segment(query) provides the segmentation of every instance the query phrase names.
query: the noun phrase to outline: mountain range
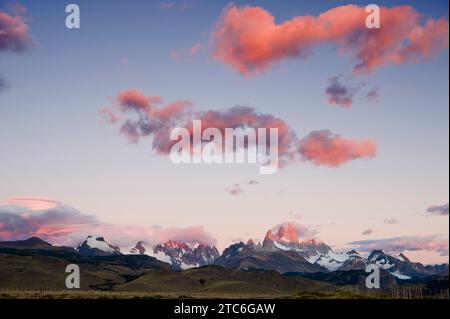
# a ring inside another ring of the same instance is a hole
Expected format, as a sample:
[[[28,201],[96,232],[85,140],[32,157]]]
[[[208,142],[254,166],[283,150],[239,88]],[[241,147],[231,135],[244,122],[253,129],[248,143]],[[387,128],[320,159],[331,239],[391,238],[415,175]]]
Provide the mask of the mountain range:
[[[184,296],[201,297],[256,297],[267,298],[318,294],[323,297],[327,294],[348,298],[360,293],[367,294],[387,294],[392,297],[411,298],[411,290],[416,297],[441,298],[448,287],[448,264],[427,266],[409,261],[405,256],[389,254],[381,250],[374,251],[366,259],[353,251],[337,253],[323,243],[309,240],[303,242],[293,237],[277,236],[289,229],[283,227],[275,232],[274,238],[266,238],[266,245],[252,241],[236,243],[226,248],[220,256],[215,247],[198,244],[194,245],[173,241],[151,246],[141,242],[130,248],[120,248],[110,244],[100,235],[89,236],[75,248],[52,245],[36,237],[17,241],[0,242],[0,289],[11,291],[65,291],[66,269],[67,264],[77,264],[80,270],[81,290],[129,293],[133,296],[143,293],[158,297],[164,296],[180,298]],[[363,264],[374,263],[380,265],[380,282],[384,290],[377,292],[365,290],[366,273]]]
[[[125,249],[124,253],[137,254],[145,254],[154,257],[171,265],[174,270],[181,270],[213,264],[215,259],[219,257],[219,252],[216,247],[210,246],[203,244],[192,244],[171,240],[164,243],[161,243],[153,246],[149,245],[142,241],[138,242],[135,247],[129,249]]]
[[[364,271],[368,264],[376,264],[384,271],[400,280],[408,280],[421,278],[429,276],[448,276],[448,264],[428,266],[412,262],[403,254],[396,255],[382,250],[374,250],[366,258],[353,249],[345,252],[335,252],[329,245],[314,239],[300,239],[294,225],[287,223],[283,223],[267,231],[266,235],[262,243],[255,244],[251,239],[246,243],[241,242],[230,245],[220,254],[217,248],[201,243],[194,244],[171,240],[154,245],[150,245],[144,241],[139,241],[132,247],[121,248],[111,245],[100,235],[87,237],[74,251],[83,256],[141,255],[152,257],[162,262],[169,264],[172,270],[177,271],[209,265],[216,265],[231,269],[246,271],[273,270],[281,274],[290,273],[301,273],[305,274],[353,271]]]

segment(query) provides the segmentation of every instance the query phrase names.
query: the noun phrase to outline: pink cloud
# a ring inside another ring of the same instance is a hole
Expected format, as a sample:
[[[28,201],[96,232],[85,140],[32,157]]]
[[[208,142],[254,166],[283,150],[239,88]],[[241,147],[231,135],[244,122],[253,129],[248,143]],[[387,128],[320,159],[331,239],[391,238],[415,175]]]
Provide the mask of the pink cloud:
[[[296,134],[293,130],[285,121],[270,114],[262,114],[256,111],[254,108],[241,106],[236,106],[231,108],[219,111],[213,110],[195,113],[196,118],[202,120],[202,129],[213,128],[218,128],[224,136],[226,128],[232,128],[247,127],[256,129],[260,128],[264,128],[268,129],[273,128],[278,128],[278,147],[280,162],[282,163],[286,163],[291,160],[294,155],[295,148],[295,144],[297,140]],[[268,135],[266,139],[270,139]]]
[[[364,99],[369,102],[378,102],[380,96],[379,89],[380,88],[373,88],[365,94]]]
[[[315,239],[317,234],[317,230],[311,227],[298,223],[294,221],[288,221],[277,225],[268,231],[267,235],[273,239],[280,240],[284,237],[288,237],[293,241],[297,241],[298,238],[305,239]]]
[[[96,220],[93,216],[84,215],[68,207],[58,204],[58,206],[41,206],[37,207],[32,204],[30,209],[27,205],[23,205],[23,201],[14,201],[9,204],[18,206],[12,207],[0,207],[0,234],[1,240],[11,240],[24,239],[32,236],[36,236],[45,239],[50,239],[52,238],[56,240],[60,237],[68,235],[96,224]]]
[[[137,113],[142,119],[155,119],[161,122],[166,123],[179,118],[185,113],[185,111],[191,107],[191,103],[188,101],[179,100],[160,107],[158,105],[162,103],[162,99],[159,95],[150,96],[146,96],[137,90],[127,90],[119,93],[117,98],[117,102],[122,112],[133,111]],[[147,126],[148,130],[148,125],[142,125],[143,132]],[[158,123],[152,123],[156,125]]]
[[[386,224],[397,224],[400,222],[396,219],[384,219],[383,223]]]
[[[376,156],[377,148],[376,143],[372,140],[363,140],[347,139],[335,134],[328,130],[310,132],[310,134],[300,141],[299,151],[304,159],[312,162],[316,165],[322,165],[336,167],[353,160],[365,158],[371,158]]]
[[[136,90],[128,90],[119,93],[117,100],[120,111],[124,113],[131,111],[135,112],[138,116],[138,120],[129,118],[122,122],[120,130],[130,141],[136,142],[143,137],[153,137],[153,149],[160,154],[168,154],[175,141],[170,141],[169,137],[171,129],[177,127],[186,127],[193,135],[192,123],[192,119],[202,120],[202,131],[208,128],[218,128],[224,134],[226,128],[248,127],[255,128],[278,128],[279,132],[279,150],[282,157],[287,157],[294,149],[296,139],[295,134],[286,122],[268,114],[260,114],[254,108],[237,106],[226,110],[220,111],[213,110],[207,111],[195,111],[194,106],[191,102],[183,100],[176,101],[162,106],[156,106],[163,101],[159,96],[147,96]]]
[[[152,103],[157,103],[161,102],[161,97],[157,96],[146,96],[137,90],[129,90],[119,93],[117,99],[118,103],[122,108],[124,110],[133,109],[137,111],[144,111],[150,108]]]
[[[129,141],[134,143],[139,141],[143,137],[153,137],[153,148],[157,153],[164,154],[168,154],[174,142],[169,140],[170,129],[185,123],[184,119],[187,117],[192,107],[192,103],[188,101],[180,100],[162,106],[162,99],[159,95],[147,96],[136,90],[127,90],[119,93],[116,100],[120,111],[124,114],[130,112],[135,112],[138,118],[128,118],[124,119],[120,126],[120,131]]]
[[[173,128],[184,127],[193,135],[192,120],[201,120],[202,132],[208,128],[218,128],[224,137],[226,128],[278,128],[278,153],[280,166],[284,166],[301,158],[313,162],[317,165],[338,166],[348,161],[375,156],[376,148],[375,142],[369,140],[361,141],[343,138],[328,131],[313,132],[304,139],[300,141],[293,129],[285,121],[270,114],[262,114],[251,107],[237,106],[223,110],[217,110],[197,111],[192,103],[184,100],[180,100],[167,104],[162,104],[162,99],[159,95],[147,96],[136,90],[129,90],[120,92],[116,100],[118,109],[124,117],[120,123],[120,132],[131,142],[137,142],[142,138],[152,138],[152,149],[158,154],[169,155],[172,146],[177,142],[170,140],[170,132]],[[130,112],[137,116],[126,116]],[[107,115],[111,111],[102,111]],[[247,144],[241,147],[247,148]]]
[[[7,5],[12,13],[12,15],[0,10],[0,54],[6,52],[21,53],[31,46],[32,42],[28,32],[28,27],[23,16],[26,12],[26,8],[18,4]],[[0,91],[1,91],[8,87],[8,83],[0,75]]]
[[[3,51],[17,52],[21,52],[25,50],[31,44],[31,40],[28,31],[28,26],[24,20],[24,18],[19,15],[15,16],[8,15],[7,13],[0,11],[0,53]]]
[[[124,56],[124,57],[121,58],[120,61],[123,66],[127,67],[129,64],[129,60],[128,58]]]
[[[383,66],[390,64],[401,64],[407,62],[416,62],[436,55],[448,47],[448,21],[444,18],[436,20],[428,18],[425,24],[421,24],[422,15],[409,6],[402,6],[390,8],[381,7],[381,29],[369,29],[365,27],[365,8],[353,5],[340,6],[329,10],[317,16],[298,16],[279,24],[275,24],[275,18],[267,11],[260,7],[243,6],[239,7],[232,5],[225,9],[216,24],[212,33],[213,53],[214,58],[230,66],[241,74],[246,75],[262,72],[284,59],[306,57],[317,44],[328,42],[336,44],[341,54],[350,55],[355,64],[353,73],[370,73]]]
[[[193,46],[188,49],[189,53],[192,55],[194,55],[198,53],[201,48],[201,43],[198,43],[197,41],[197,43],[193,45]]]
[[[350,83],[343,75],[339,74],[340,75],[333,76],[329,78],[327,87],[326,88],[326,95],[328,99],[329,104],[344,108],[351,108],[355,100],[358,95],[362,95],[360,100],[367,102],[374,102],[378,101],[379,97],[379,88],[373,88],[365,92],[361,92],[366,86],[367,84],[362,82],[354,84]]]
[[[6,202],[10,205],[26,208],[34,211],[39,210],[43,210],[53,208],[61,204],[57,201],[44,197],[18,197],[14,198],[11,198]]]
[[[0,240],[20,240],[35,236],[39,237],[54,244],[74,246],[80,243],[89,234],[100,234],[113,244],[121,247],[134,245],[139,241],[144,241],[150,244],[164,243],[171,240],[211,245],[215,245],[216,241],[202,226],[194,226],[184,228],[136,225],[115,225],[102,222],[92,215],[87,215],[55,201],[57,206],[36,210],[21,206],[0,206]],[[22,204],[21,200],[18,204]]]
[[[211,234],[207,232],[203,226],[191,226],[193,227],[180,228],[176,227],[164,228],[155,228],[154,232],[154,236],[157,240],[158,243],[162,242],[166,242],[170,240],[191,243],[198,243],[210,245],[216,245],[216,240]]]
[[[161,2],[160,2],[158,7],[163,10],[168,10],[172,9],[185,10],[190,8],[194,6],[195,2],[195,0],[166,0]]]

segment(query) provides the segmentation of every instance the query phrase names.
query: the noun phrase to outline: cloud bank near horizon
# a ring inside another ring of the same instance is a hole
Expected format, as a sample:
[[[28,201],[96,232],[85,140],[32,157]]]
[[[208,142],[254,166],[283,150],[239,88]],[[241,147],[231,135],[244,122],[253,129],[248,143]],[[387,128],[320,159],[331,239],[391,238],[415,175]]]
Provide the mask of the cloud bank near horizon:
[[[24,206],[0,206],[0,241],[15,240],[21,240],[35,236],[54,244],[75,247],[89,235],[94,234],[100,234],[111,244],[121,247],[132,247],[140,240],[152,245],[172,240],[194,244],[199,243],[213,246],[217,246],[217,240],[201,226],[181,227],[174,227],[123,225],[116,225],[99,221],[96,216],[82,213],[57,201],[52,201],[60,203],[56,207],[34,210]],[[354,248],[363,253],[369,253],[376,249],[382,249],[394,253],[401,253],[407,251],[427,251],[436,252],[441,256],[448,256],[449,249],[448,238],[436,235],[427,236],[409,236],[364,240],[349,242]],[[292,221],[279,224],[272,228],[272,232],[277,232],[280,227],[287,224],[295,230],[297,236],[303,240],[315,239],[322,242],[317,236],[318,230],[314,227]]]
[[[99,221],[96,216],[84,214],[77,210],[58,202],[57,206],[40,209],[31,208],[21,204],[6,206],[0,206],[0,240],[22,240],[34,236],[41,238],[53,244],[72,246],[76,246],[90,234],[100,234],[112,244],[122,247],[134,246],[139,240],[152,244],[164,243],[170,240],[180,241],[195,244],[216,245],[216,239],[201,226],[194,226],[182,228],[174,227],[123,225],[116,225]]]
[[[405,251],[420,251],[422,250],[436,252],[443,256],[449,256],[449,239],[436,235],[431,235],[429,236],[402,236],[389,238],[365,240],[349,242],[348,245],[354,245],[356,249],[362,252],[370,252],[376,249],[382,249],[389,252],[396,253],[402,253]]]

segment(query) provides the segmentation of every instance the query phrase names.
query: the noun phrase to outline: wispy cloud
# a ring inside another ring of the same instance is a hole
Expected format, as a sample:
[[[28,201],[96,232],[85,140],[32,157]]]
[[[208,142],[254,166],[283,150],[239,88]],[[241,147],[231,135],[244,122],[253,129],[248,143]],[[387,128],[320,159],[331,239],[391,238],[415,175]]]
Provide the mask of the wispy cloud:
[[[349,108],[351,107],[354,101],[354,97],[360,88],[356,87],[351,87],[347,84],[343,83],[342,80],[343,80],[342,75],[338,75],[330,78],[326,91],[329,103],[335,105],[342,107]]]
[[[244,191],[239,184],[234,184],[232,187],[228,188],[226,188],[226,191],[231,195],[236,196],[242,194]]]
[[[386,219],[382,222],[385,224],[396,224],[400,222],[396,219]]]
[[[364,97],[364,100],[370,102],[379,102],[380,95],[379,88],[373,88],[366,93]]]
[[[10,15],[5,12],[0,10],[0,53],[4,52],[8,52],[19,53],[25,51],[31,44],[31,39],[28,32],[28,26],[26,22],[24,17],[17,13],[17,11],[15,15]]]
[[[197,42],[192,46],[188,48],[180,49],[174,49],[172,50],[170,55],[172,59],[173,60],[179,62],[185,61],[188,62],[192,61],[193,57],[197,55],[202,47],[201,43]]]
[[[292,212],[294,211],[289,211],[289,213],[288,213],[290,217],[295,219],[298,220],[302,218],[302,215],[297,213]]]
[[[274,236],[278,236],[281,238],[283,237],[283,233],[280,233],[279,230],[283,227],[288,229],[292,228],[295,232],[298,237],[304,239],[309,239],[316,238],[318,232],[316,228],[312,226],[305,225],[294,221],[287,221],[277,225],[268,231],[271,232]]]
[[[411,251],[417,251],[422,250],[438,252],[442,256],[448,256],[449,252],[449,240],[450,239],[435,235],[430,236],[408,236],[377,239],[357,241],[347,243],[350,245],[356,246],[357,250],[364,252],[369,252],[376,249],[383,249],[390,252],[397,253],[401,253],[408,250]]]
[[[54,200],[44,197],[39,197],[33,196],[31,197],[17,197],[9,199],[7,203],[10,205],[15,206],[26,208],[32,210],[43,210],[57,207],[61,203],[58,201]]]
[[[62,205],[54,206],[43,208],[45,206],[38,205],[42,209],[37,210],[36,203],[31,203],[31,208],[19,201],[16,207],[6,206],[0,207],[0,238],[3,240],[15,240],[24,239],[33,236],[37,236],[45,239],[58,241],[59,238],[64,242],[73,234],[97,226],[98,222],[96,218],[92,216],[85,215],[69,207]],[[15,201],[10,201],[10,204],[15,204]]]
[[[376,156],[377,148],[375,141],[371,140],[359,140],[347,139],[335,134],[328,130],[312,132],[302,140],[301,139],[299,150],[303,158],[304,159],[312,162],[316,165],[339,166],[349,161],[365,158],[367,159]]]
[[[431,215],[449,216],[449,203],[445,203],[447,204],[439,205],[433,205],[427,208],[426,212]]]

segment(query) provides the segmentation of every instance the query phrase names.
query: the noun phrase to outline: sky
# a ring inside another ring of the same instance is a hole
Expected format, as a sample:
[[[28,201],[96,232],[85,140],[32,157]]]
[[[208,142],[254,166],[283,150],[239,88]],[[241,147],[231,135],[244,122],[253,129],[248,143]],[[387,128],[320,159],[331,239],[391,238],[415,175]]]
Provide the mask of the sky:
[[[223,249],[233,242],[250,238],[262,240],[267,230],[286,220],[305,225],[321,240],[338,250],[357,245],[362,251],[378,245],[407,253],[410,259],[428,263],[448,262],[449,108],[448,1],[377,1],[382,8],[380,30],[363,28],[366,2],[354,1],[350,7],[346,1],[233,1],[180,0],[166,1],[77,0],[81,15],[79,30],[65,27],[67,1],[0,1],[0,238],[13,239],[38,233],[60,240],[76,237],[82,225],[101,225],[100,230],[114,235],[119,229],[160,240],[172,237],[193,240],[197,236]],[[157,125],[181,125],[186,117],[208,119],[213,123],[270,127],[275,123],[285,138],[281,144],[286,161],[276,174],[260,175],[255,164],[173,164],[167,153],[167,131]],[[68,220],[54,221],[57,208],[71,221],[71,227],[60,229]],[[146,128],[135,121],[140,116]],[[34,227],[42,222],[41,233]],[[26,228],[31,219],[34,228]]]

